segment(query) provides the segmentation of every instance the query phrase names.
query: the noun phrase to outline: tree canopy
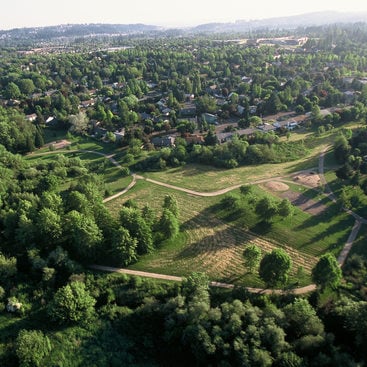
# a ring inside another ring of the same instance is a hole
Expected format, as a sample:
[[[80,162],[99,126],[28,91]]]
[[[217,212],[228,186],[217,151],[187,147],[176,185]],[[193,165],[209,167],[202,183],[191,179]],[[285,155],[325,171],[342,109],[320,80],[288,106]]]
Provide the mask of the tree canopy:
[[[284,286],[288,279],[288,274],[291,269],[292,263],[289,255],[282,249],[275,249],[269,253],[264,256],[260,263],[259,272],[260,277],[268,286],[272,288],[279,284]]]

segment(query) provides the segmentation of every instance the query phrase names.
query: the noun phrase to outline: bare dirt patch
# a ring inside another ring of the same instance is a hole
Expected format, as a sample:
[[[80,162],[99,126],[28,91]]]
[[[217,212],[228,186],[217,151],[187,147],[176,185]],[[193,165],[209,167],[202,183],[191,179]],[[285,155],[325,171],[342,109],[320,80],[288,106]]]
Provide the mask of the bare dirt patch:
[[[327,209],[325,205],[318,201],[313,200],[302,194],[295,192],[289,190],[280,194],[281,197],[289,199],[292,204],[298,207],[302,210],[312,215],[317,215],[321,213]]]
[[[63,149],[72,144],[70,141],[63,139],[65,140],[59,140],[52,142],[51,142],[45,146],[53,146],[53,148],[57,150],[59,149]]]
[[[310,172],[302,173],[292,176],[292,179],[297,183],[308,186],[314,188],[316,188],[320,186],[320,176],[312,171]]]
[[[302,210],[312,215],[317,215],[321,213],[326,210],[326,206],[320,202],[312,199],[300,193],[296,192],[290,190],[288,185],[285,183],[277,181],[268,181],[263,186],[267,189],[275,193],[280,197],[289,199],[292,204],[298,207]],[[319,176],[315,174],[299,174],[293,178],[295,181],[303,184],[313,188],[318,186]]]
[[[279,192],[283,192],[289,190],[289,186],[286,184],[282,182],[276,181],[270,181],[266,183],[265,182],[265,186],[272,191]]]

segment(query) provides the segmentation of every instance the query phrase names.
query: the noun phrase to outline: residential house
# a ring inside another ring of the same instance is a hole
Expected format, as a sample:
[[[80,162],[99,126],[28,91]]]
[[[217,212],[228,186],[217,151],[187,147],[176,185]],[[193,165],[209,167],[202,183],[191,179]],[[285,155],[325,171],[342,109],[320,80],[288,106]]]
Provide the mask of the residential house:
[[[91,100],[82,101],[81,100],[80,107],[85,108],[87,108],[91,106],[94,106],[95,102],[93,99],[89,99]]]
[[[31,122],[32,122],[36,121],[37,117],[38,116],[34,113],[32,114],[26,115],[26,119]]]
[[[284,121],[278,121],[273,124],[277,129],[282,128],[284,128],[288,130],[292,130],[297,127],[298,127],[299,123],[297,121],[293,120],[286,120]]]
[[[245,107],[244,107],[240,105],[238,105],[237,108],[237,112],[239,115],[243,115],[243,114],[245,111]]]
[[[342,94],[344,95],[345,103],[349,103],[348,104],[352,103],[355,97],[356,93],[353,91],[346,91]]]
[[[242,82],[249,84],[253,83],[252,82],[252,78],[247,76],[244,76],[241,78]]]
[[[250,106],[249,110],[250,114],[256,114],[257,110],[257,106],[253,105],[254,106]]]
[[[45,124],[49,126],[52,126],[56,124],[57,122],[57,120],[54,116],[50,116],[45,120]]]
[[[203,113],[201,116],[203,120],[209,124],[217,125],[218,123],[218,116],[208,113]]]
[[[196,106],[195,104],[191,103],[186,103],[183,108],[180,109],[179,113],[181,117],[192,117],[196,116],[197,111]]]
[[[125,129],[123,127],[121,130],[117,131],[114,132],[114,135],[116,139],[116,142],[122,141],[124,137],[125,133]]]
[[[151,143],[156,147],[170,147],[174,146],[175,138],[176,137],[170,136],[158,136],[152,138]]]
[[[143,121],[145,120],[152,119],[152,116],[149,114],[145,112],[141,112],[143,113],[140,113],[140,116]]]
[[[204,142],[204,137],[200,135],[194,134],[188,134],[190,135],[185,135],[184,138],[188,145],[189,144],[203,144]]]
[[[11,99],[7,101],[7,105],[12,107],[17,106],[18,106],[22,103],[18,100],[14,99]]]
[[[242,129],[231,132],[222,133],[218,133],[217,136],[218,142],[221,144],[232,140],[234,136],[240,136],[238,137],[244,136],[248,136],[253,135],[256,131],[257,130],[252,128],[248,128],[246,129]]]
[[[276,126],[265,122],[264,124],[257,126],[258,129],[264,132],[268,132],[277,130],[276,129]]]
[[[171,109],[167,107],[168,108],[165,108],[161,111],[164,116],[169,116],[169,115],[172,110],[173,109]]]

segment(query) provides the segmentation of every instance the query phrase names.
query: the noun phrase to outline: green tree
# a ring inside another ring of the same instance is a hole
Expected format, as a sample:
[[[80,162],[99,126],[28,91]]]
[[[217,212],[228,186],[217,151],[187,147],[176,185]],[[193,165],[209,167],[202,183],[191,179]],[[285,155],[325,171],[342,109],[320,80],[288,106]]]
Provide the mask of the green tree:
[[[79,261],[84,262],[94,261],[98,245],[102,242],[102,233],[95,222],[94,217],[88,216],[73,210],[67,214],[65,218],[65,231],[70,249],[70,251]]]
[[[337,288],[342,278],[342,272],[338,263],[335,257],[332,254],[328,253],[321,256],[318,262],[312,271],[312,278],[315,283],[323,289],[327,287]]]
[[[137,252],[139,255],[143,254],[148,253],[153,250],[153,244],[152,229],[147,223],[138,209],[131,208],[127,208],[123,207],[120,212],[120,224],[129,231],[130,235],[137,240]]]
[[[176,198],[172,195],[166,195],[164,199],[163,207],[164,209],[168,209],[176,218],[179,216],[179,212],[178,205]]]
[[[322,335],[324,332],[324,327],[322,322],[316,313],[314,309],[306,299],[301,298],[297,298],[292,304],[288,304],[283,310],[285,317],[286,322],[285,329],[289,338],[291,339],[297,339],[309,335],[317,336],[318,335]]]
[[[23,95],[27,96],[33,93],[35,89],[35,84],[34,86],[33,80],[29,79],[25,78],[27,79],[21,79],[19,82],[19,88],[21,91]]]
[[[5,257],[1,252],[0,255],[0,279],[7,279],[13,276],[17,273],[17,269],[16,262],[17,264],[16,258],[12,257],[9,258]]]
[[[83,112],[79,112],[79,113],[75,115],[71,115],[69,118],[70,127],[70,131],[73,133],[81,135],[85,135],[88,131],[88,125],[89,121],[87,115]]]
[[[178,234],[179,230],[179,223],[177,218],[169,209],[165,208],[162,213],[162,215],[159,221],[158,225],[158,229],[159,233],[163,236],[163,239],[168,239],[173,238]]]
[[[337,161],[342,164],[345,163],[349,155],[351,148],[346,137],[344,135],[340,135],[336,140],[334,144],[334,155]]]
[[[259,275],[266,285],[272,288],[279,284],[284,285],[287,281],[289,272],[290,272],[292,264],[290,256],[282,249],[275,249],[270,253],[266,254],[263,258],[260,263],[259,271]]]
[[[278,209],[277,204],[273,199],[268,196],[265,196],[256,203],[255,210],[256,214],[260,217],[262,221],[269,222],[271,221],[274,216],[278,213]]]
[[[261,249],[257,246],[253,244],[246,246],[246,247],[243,253],[245,266],[248,268],[250,273],[253,273],[259,265],[261,257]]]
[[[61,324],[66,323],[76,323],[90,320],[93,316],[95,312],[94,306],[96,301],[85,288],[85,284],[79,281],[75,281],[61,288],[56,292],[52,301],[49,305],[48,312],[51,319]]]
[[[201,302],[205,303],[209,308],[209,280],[208,276],[204,273],[200,273],[193,272],[190,276],[183,280],[182,285],[182,293],[186,298],[187,301],[192,303]]]
[[[56,247],[54,243],[61,238],[62,230],[62,222],[61,217],[58,213],[51,209],[47,208],[42,208],[39,212],[36,219],[36,225],[38,230],[37,232],[40,242],[44,243],[52,247]]]
[[[253,186],[251,185],[242,185],[240,188],[240,190],[241,194],[245,196],[248,195],[252,194],[253,192]]]
[[[134,238],[132,238],[128,230],[122,227],[121,227],[114,231],[111,242],[111,253],[113,260],[117,266],[126,266],[136,261],[137,259],[136,246],[137,248],[137,240]]]
[[[16,354],[19,360],[19,367],[25,367],[44,366],[43,361],[46,356],[51,352],[52,347],[49,338],[42,333],[42,331],[36,330],[26,330],[22,329],[19,333],[16,340],[15,347]]]
[[[286,198],[281,201],[278,206],[278,214],[283,217],[289,217],[293,215],[294,211],[294,207],[289,200],[289,199]]]
[[[21,92],[18,86],[18,85],[13,82],[10,82],[7,86],[5,90],[5,94],[6,98],[12,99],[16,99],[20,97],[21,96]]]

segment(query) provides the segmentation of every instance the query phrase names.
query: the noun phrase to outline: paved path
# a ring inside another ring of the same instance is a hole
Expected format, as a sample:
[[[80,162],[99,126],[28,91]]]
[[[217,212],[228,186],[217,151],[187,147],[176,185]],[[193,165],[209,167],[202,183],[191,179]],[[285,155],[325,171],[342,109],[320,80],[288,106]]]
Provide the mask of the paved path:
[[[155,273],[139,271],[121,268],[117,268],[113,267],[98,265],[91,265],[90,267],[91,269],[109,272],[113,272],[131,275],[164,280],[181,282],[185,277],[174,276]],[[259,288],[245,287],[248,291],[252,293],[267,294],[287,294],[292,293],[297,295],[306,293],[316,290],[316,285],[312,284],[305,287],[286,290],[276,289],[265,289]],[[216,287],[228,289],[233,289],[235,286],[231,284],[213,281],[212,281],[208,284],[212,287]]]

